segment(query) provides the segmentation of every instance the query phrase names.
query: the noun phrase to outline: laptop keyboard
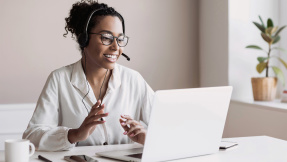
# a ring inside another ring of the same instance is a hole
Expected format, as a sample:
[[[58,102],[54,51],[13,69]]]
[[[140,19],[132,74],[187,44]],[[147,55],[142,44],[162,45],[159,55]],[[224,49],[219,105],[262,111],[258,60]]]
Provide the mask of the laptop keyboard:
[[[127,156],[141,159],[142,157],[142,153],[136,153],[138,154],[125,155]]]

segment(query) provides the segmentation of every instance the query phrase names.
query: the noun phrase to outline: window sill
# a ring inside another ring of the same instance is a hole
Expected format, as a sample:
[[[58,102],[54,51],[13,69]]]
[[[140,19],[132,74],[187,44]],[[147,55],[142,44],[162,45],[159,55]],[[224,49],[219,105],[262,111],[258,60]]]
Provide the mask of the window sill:
[[[252,105],[259,107],[262,107],[270,109],[285,110],[287,110],[287,103],[285,102],[281,102],[281,99],[276,99],[273,101],[255,101],[252,99],[233,99],[230,101],[238,103],[242,103]]]

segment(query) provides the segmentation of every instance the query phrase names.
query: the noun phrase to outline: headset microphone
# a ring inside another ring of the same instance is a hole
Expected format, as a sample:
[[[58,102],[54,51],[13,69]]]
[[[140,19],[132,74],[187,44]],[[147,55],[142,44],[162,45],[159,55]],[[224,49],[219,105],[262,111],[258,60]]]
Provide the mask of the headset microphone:
[[[130,60],[130,59],[126,54],[122,53],[122,57],[123,55],[129,62]]]

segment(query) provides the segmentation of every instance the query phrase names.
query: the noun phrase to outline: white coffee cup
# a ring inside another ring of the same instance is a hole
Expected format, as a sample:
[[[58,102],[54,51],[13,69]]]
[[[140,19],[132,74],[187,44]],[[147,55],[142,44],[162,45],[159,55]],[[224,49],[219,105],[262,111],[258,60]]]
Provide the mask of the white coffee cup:
[[[29,162],[29,157],[33,155],[35,151],[35,147],[29,140],[25,139],[20,139],[14,140],[15,139],[11,140],[6,140],[5,143],[5,161],[8,162]],[[30,152],[30,148],[31,146],[31,150]]]

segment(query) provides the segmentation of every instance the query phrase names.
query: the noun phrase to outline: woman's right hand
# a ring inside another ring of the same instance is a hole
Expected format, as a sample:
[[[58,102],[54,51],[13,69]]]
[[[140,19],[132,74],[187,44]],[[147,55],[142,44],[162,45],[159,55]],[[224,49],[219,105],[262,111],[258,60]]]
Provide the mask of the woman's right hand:
[[[101,101],[99,99],[97,102],[92,108],[90,112],[81,125],[78,129],[70,129],[68,132],[68,139],[70,143],[74,143],[85,140],[92,134],[98,124],[102,124],[106,121],[103,121],[99,120],[103,117],[107,117],[108,115],[108,113],[104,113],[104,109],[105,105],[101,105]]]

